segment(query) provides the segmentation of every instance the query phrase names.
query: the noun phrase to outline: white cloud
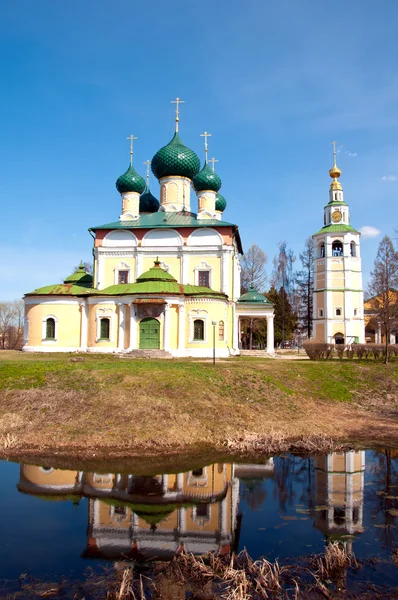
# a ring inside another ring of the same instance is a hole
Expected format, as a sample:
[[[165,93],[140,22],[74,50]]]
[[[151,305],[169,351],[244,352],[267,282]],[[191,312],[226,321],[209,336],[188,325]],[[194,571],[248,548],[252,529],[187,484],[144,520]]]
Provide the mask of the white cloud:
[[[357,157],[357,152],[352,152],[354,153],[350,152],[347,152],[347,155],[351,157]]]
[[[382,180],[388,182],[394,182],[398,181],[398,177],[397,175],[389,174],[391,175],[386,175],[382,177]]]
[[[364,226],[359,229],[363,237],[372,238],[377,237],[381,232],[377,228],[370,226]]]

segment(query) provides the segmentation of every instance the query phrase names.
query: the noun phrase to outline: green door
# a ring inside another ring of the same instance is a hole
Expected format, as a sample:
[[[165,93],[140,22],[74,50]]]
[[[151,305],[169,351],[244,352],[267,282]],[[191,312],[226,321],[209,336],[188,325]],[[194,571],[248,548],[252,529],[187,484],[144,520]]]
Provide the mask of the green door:
[[[140,338],[139,349],[160,349],[160,324],[158,320],[153,318],[148,317],[141,320],[140,325]]]

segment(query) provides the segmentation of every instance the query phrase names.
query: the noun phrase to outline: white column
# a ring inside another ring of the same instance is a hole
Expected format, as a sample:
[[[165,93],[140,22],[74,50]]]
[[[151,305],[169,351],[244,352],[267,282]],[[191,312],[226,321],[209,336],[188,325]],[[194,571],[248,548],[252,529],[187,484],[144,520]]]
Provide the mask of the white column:
[[[185,285],[189,283],[188,278],[189,278],[188,269],[188,255],[184,253],[183,252],[180,258],[181,264],[181,277],[180,279],[182,284]]]
[[[273,315],[269,315],[268,317],[267,315],[267,353],[270,354],[274,354],[274,317]]]
[[[130,337],[129,350],[132,350],[137,349],[137,324],[136,319],[135,308],[133,304],[130,304]]]
[[[87,351],[88,335],[88,310],[87,299],[80,304],[81,316],[81,327],[80,350],[82,351]]]
[[[97,289],[104,289],[105,285],[104,284],[104,257],[102,257],[100,253],[98,253],[97,266]]]
[[[228,296],[229,296],[229,287],[228,274],[229,276],[228,269],[228,261],[229,255],[226,251],[222,251],[221,260],[222,264],[221,265],[221,291]]]
[[[178,473],[176,477],[177,487],[177,492],[181,492],[183,491],[184,479],[184,473]]]
[[[354,468],[354,451],[347,451],[345,457],[345,464],[346,462],[345,468],[346,472],[351,473],[353,473],[355,469]]]
[[[186,532],[186,509],[184,508],[180,508],[178,512],[178,520],[179,532],[182,534]]]
[[[167,474],[163,474],[162,477],[162,490],[164,495],[167,493],[168,489],[168,476]]]
[[[168,351],[170,347],[170,305],[166,304],[164,308],[164,337],[163,341],[164,351]]]
[[[185,335],[186,331],[185,324],[185,305],[181,304],[178,310],[178,351],[180,355],[184,353],[185,347]]]
[[[143,257],[138,250],[136,255],[135,270],[135,280],[142,274],[143,270],[142,265],[142,261]]]
[[[225,536],[228,532],[227,523],[227,497],[226,497],[221,501],[220,506],[219,525],[221,534]]]
[[[118,304],[119,308],[119,321],[118,342],[118,348],[119,352],[124,350],[125,332],[125,318],[126,308],[124,304],[120,303]]]
[[[238,321],[240,317],[236,315],[236,310],[234,302],[232,305],[232,312],[233,326],[234,324],[233,331],[233,335],[232,346],[235,351],[239,352],[239,339],[238,337],[239,333],[238,329],[239,329]]]

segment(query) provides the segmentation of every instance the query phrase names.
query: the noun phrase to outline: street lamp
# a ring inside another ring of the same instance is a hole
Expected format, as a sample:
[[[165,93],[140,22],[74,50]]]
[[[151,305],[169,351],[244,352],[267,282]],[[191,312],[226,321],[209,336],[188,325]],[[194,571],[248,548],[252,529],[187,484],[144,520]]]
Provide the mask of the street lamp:
[[[215,336],[216,326],[217,322],[216,321],[212,321],[213,329],[213,365],[215,365]]]

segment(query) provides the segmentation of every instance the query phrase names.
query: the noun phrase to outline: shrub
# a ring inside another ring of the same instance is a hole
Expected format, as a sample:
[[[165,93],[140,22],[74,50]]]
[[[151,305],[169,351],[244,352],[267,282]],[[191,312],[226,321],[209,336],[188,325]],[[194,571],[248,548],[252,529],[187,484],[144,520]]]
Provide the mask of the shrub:
[[[337,355],[339,359],[342,359],[344,355],[344,350],[345,352],[346,348],[345,344],[336,344],[335,348]]]
[[[346,347],[346,355],[348,359],[353,359],[357,351],[354,344],[351,344]]]
[[[304,349],[311,360],[329,359],[333,356],[334,348],[334,344],[325,343],[321,343],[313,341],[308,341],[303,344]]]

